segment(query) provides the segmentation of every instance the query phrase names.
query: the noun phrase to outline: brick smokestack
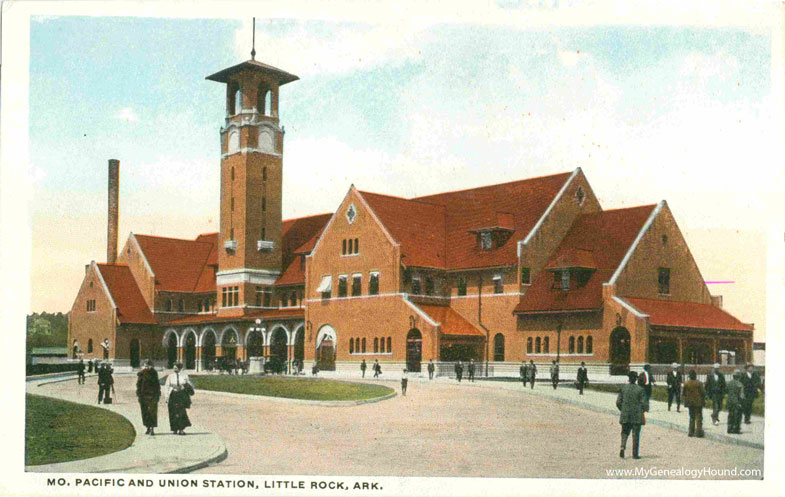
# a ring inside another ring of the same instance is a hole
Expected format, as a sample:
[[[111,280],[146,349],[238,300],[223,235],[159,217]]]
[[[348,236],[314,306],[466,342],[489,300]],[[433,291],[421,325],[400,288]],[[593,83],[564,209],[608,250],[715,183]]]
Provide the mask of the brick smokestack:
[[[108,214],[107,237],[107,263],[112,264],[116,262],[118,250],[118,228],[119,206],[119,168],[120,164],[119,160],[113,159],[108,160]]]

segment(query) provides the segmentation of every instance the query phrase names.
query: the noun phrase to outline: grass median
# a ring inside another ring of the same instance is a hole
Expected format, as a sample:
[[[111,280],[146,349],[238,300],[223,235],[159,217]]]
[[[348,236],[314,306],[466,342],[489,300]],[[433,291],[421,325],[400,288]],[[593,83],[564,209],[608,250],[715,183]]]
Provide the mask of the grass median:
[[[197,389],[214,391],[305,400],[330,401],[358,401],[379,398],[394,392],[391,388],[385,386],[317,379],[278,377],[216,375],[198,376],[191,376]]]
[[[86,459],[112,453],[129,447],[134,441],[136,434],[132,424],[125,418],[115,413],[100,408],[34,395],[26,394],[26,432],[25,465],[39,465]]]

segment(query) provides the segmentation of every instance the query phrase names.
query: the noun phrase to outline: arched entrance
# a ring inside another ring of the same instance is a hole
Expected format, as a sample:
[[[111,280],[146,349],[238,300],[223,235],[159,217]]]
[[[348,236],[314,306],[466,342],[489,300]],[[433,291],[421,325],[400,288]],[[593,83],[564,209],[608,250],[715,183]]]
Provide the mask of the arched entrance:
[[[286,372],[288,360],[287,333],[283,328],[279,327],[272,332],[270,346],[270,368],[272,372],[277,373]]]
[[[319,365],[319,369],[329,371],[335,371],[335,361],[336,332],[331,326],[326,325],[321,328],[317,337],[316,348],[316,352],[315,356]]]
[[[246,357],[249,359],[253,357],[262,357],[264,354],[264,343],[262,334],[259,331],[253,330],[250,331],[247,339],[246,350]]]
[[[167,356],[167,368],[172,369],[174,365],[177,360],[178,350],[177,337],[175,333],[171,332],[168,336],[166,344]]]
[[[193,332],[189,332],[186,337],[185,343],[184,358],[184,368],[190,370],[195,369],[196,363],[196,337]]]
[[[625,374],[629,371],[630,353],[630,335],[627,329],[623,327],[617,327],[612,332],[610,336],[610,349],[611,375],[618,375]]]
[[[421,372],[422,348],[422,337],[421,333],[418,329],[414,328],[408,332],[406,342],[406,356],[407,370],[411,372]]]
[[[132,339],[130,343],[130,355],[129,353],[130,361],[130,366],[133,368],[139,368],[140,364],[140,343],[138,339]]]
[[[294,347],[294,360],[298,361],[301,367],[304,359],[304,330],[305,329],[301,328],[296,331]]]
[[[215,365],[216,345],[217,340],[215,334],[211,329],[204,332],[202,339],[202,359],[203,363],[202,368],[207,371],[214,369]]]
[[[237,357],[237,346],[238,342],[237,335],[235,330],[230,328],[224,331],[221,344],[222,350],[222,357],[228,360],[235,360]]]

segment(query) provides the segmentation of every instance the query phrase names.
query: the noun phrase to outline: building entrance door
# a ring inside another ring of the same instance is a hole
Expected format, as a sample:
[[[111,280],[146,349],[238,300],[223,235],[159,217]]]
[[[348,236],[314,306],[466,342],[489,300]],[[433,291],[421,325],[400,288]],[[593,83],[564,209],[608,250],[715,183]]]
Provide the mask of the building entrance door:
[[[139,368],[140,364],[140,343],[138,339],[132,339],[130,343],[130,366],[133,368]]]
[[[422,336],[419,330],[414,328],[407,333],[406,354],[407,371],[412,372],[421,372],[422,348]]]
[[[610,336],[610,353],[611,369],[610,373],[613,375],[621,375],[629,373],[630,351],[630,335],[627,329],[623,327],[619,327],[614,329]]]
[[[186,338],[185,355],[185,361],[184,368],[190,370],[195,369],[196,363],[196,338],[193,333],[189,333]]]
[[[333,341],[325,338],[317,351],[317,355],[319,367],[320,370],[333,371],[335,370],[335,350]]]
[[[287,343],[287,334],[282,328],[278,328],[273,333],[271,340],[270,353],[271,357],[270,366],[274,373],[281,373],[286,371],[288,362]]]

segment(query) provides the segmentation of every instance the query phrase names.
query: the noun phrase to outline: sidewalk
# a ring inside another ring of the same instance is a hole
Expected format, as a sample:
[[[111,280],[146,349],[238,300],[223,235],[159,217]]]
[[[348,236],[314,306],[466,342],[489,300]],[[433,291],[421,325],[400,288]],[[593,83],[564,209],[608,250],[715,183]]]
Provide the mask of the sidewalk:
[[[556,401],[575,405],[591,410],[610,414],[618,418],[619,412],[616,406],[616,394],[585,389],[582,397],[571,384],[561,384],[555,391],[549,382],[538,382],[532,390],[528,384],[525,390],[520,382],[512,382],[477,380],[474,384],[463,380],[462,385],[523,391],[527,394],[550,398]],[[741,424],[742,433],[738,435],[727,435],[727,412],[720,412],[720,425],[714,426],[711,420],[711,409],[704,408],[703,415],[705,438],[725,443],[751,447],[760,449],[764,449],[764,433],[765,417],[751,416],[751,424]],[[674,405],[672,411],[668,411],[666,402],[650,400],[650,411],[646,413],[647,424],[653,424],[681,431],[687,436],[689,420],[687,409],[682,406],[681,412],[677,413]],[[450,382],[458,383],[452,378]]]
[[[177,436],[168,431],[168,414],[163,398],[159,404],[158,425],[155,436],[151,437],[144,434],[145,428],[142,423],[140,408],[135,395],[135,375],[115,374],[116,395],[114,404],[97,404],[97,387],[95,377],[88,377],[85,385],[78,385],[75,377],[54,379],[50,378],[28,380],[26,387],[27,393],[95,406],[120,414],[131,422],[136,432],[136,438],[131,446],[121,451],[93,458],[54,464],[24,467],[26,471],[35,472],[68,473],[186,473],[221,461],[227,457],[226,445],[220,437],[197,426],[192,426],[186,430],[186,436]],[[199,402],[200,391],[194,396],[194,402]]]

